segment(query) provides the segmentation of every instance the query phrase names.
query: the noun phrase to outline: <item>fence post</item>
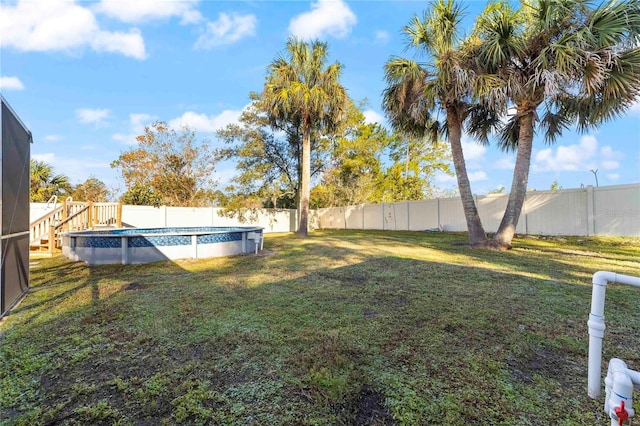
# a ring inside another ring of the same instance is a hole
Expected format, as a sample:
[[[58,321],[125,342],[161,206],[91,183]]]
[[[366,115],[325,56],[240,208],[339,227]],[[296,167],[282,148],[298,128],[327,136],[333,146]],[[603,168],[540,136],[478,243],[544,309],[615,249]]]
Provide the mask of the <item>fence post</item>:
[[[93,202],[90,201],[88,204],[88,226],[89,228],[93,228],[94,226],[94,219]]]
[[[346,208],[347,207],[342,207],[343,218],[344,224],[344,228],[345,230],[348,229],[347,225]]]
[[[525,227],[525,235],[529,235],[528,224],[528,215],[527,196],[527,195],[528,190],[525,194],[523,207],[524,211]]]
[[[62,221],[64,221],[68,216],[67,205],[67,201],[68,200],[64,199],[62,201]]]
[[[53,224],[53,220],[51,220],[49,224],[48,235],[49,233],[48,240],[48,250],[50,254],[53,254],[55,245],[55,225]]]
[[[594,202],[594,188],[592,185],[588,185],[587,188],[587,233],[586,231],[587,236],[591,236],[595,235],[595,225]]]
[[[406,202],[407,208],[407,231],[409,231],[411,230],[410,223],[410,201],[408,201]]]
[[[116,217],[117,215],[116,222],[116,226],[117,228],[121,228],[122,226],[122,217],[123,207],[122,202],[118,202],[117,208],[117,212]]]

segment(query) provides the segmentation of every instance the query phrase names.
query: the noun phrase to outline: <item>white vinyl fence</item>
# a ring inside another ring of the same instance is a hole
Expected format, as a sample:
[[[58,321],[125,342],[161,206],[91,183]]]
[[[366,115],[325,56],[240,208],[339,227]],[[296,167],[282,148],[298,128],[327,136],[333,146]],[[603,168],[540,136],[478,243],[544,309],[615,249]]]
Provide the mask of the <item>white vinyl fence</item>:
[[[224,209],[208,207],[199,208],[179,207],[160,207],[123,205],[122,214],[123,226],[143,228],[201,226],[258,226],[263,227],[265,233],[292,232],[296,230],[296,211],[283,209],[263,209],[250,213],[245,214],[245,220],[241,220],[237,217],[228,217],[217,214]],[[52,203],[48,206],[44,203],[30,203],[30,223],[56,208]]]
[[[591,236],[595,235],[640,237],[640,184],[630,184],[595,188],[591,186],[584,188],[553,191],[528,191],[516,232],[522,234]],[[467,231],[466,224],[460,199],[456,197],[404,202],[319,209],[311,212],[311,223],[313,227],[323,229],[365,229],[422,231],[426,230]],[[260,226],[265,228],[265,233],[282,232],[296,232],[296,210],[272,209],[256,210],[253,216],[248,214],[245,221],[218,215],[219,208],[158,207],[124,205],[122,221],[124,226],[143,227],[207,226]],[[476,203],[486,232],[496,232],[508,199],[508,194],[492,194],[484,196],[476,196]],[[31,222],[47,212],[44,203],[31,203]]]
[[[157,208],[150,206],[135,206],[123,205],[122,221],[124,226],[143,227],[174,227],[197,226],[258,226],[263,227],[265,233],[288,232],[295,231],[296,211],[285,209],[264,209],[256,210],[253,214],[247,213],[244,221],[236,217],[219,216],[220,208],[212,208],[169,207],[163,206]]]
[[[589,186],[585,188],[551,191],[528,191],[516,232],[522,234],[590,236],[620,236],[635,237],[640,236],[640,183],[596,188]],[[322,229],[364,229],[425,231],[423,230],[463,231],[467,230],[460,197],[427,200],[319,209],[314,213],[317,226]],[[494,233],[499,226],[508,198],[508,194],[492,194],[484,196],[475,196],[476,202],[485,231]]]

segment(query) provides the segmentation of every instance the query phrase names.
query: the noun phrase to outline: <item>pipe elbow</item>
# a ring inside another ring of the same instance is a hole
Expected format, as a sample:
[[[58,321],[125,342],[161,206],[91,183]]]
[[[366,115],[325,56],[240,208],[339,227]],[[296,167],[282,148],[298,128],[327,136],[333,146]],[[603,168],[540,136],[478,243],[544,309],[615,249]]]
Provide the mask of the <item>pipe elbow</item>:
[[[616,280],[617,274],[613,272],[605,271],[599,271],[593,274],[592,283],[595,285],[606,286],[608,282],[615,282]]]

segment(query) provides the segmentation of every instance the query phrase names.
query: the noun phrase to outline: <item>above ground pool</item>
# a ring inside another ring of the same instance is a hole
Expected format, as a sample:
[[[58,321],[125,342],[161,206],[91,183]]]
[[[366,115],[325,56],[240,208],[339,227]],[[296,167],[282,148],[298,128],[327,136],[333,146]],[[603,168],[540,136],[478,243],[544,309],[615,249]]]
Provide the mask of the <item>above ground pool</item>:
[[[62,234],[62,254],[73,260],[84,261],[90,264],[107,264],[120,263],[125,264],[154,262],[158,261],[191,258],[198,259],[202,258],[226,256],[248,253],[257,253],[263,246],[263,228],[257,227],[174,227],[170,228],[134,228],[69,232]]]

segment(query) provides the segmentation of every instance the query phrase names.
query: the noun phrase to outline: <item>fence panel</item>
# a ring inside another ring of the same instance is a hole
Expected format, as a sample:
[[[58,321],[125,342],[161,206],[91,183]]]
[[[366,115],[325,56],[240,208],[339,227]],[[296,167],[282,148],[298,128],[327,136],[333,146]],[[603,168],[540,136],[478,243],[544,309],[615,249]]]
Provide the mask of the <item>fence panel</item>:
[[[465,218],[460,198],[447,198],[439,200],[440,218],[440,229],[444,231],[459,232],[467,231],[466,219]]]
[[[350,206],[345,208],[344,215],[345,215],[346,227],[348,229],[363,229],[363,206]]]
[[[502,219],[508,199],[508,194],[491,194],[486,196],[480,196],[476,197],[476,203],[479,214],[481,218],[483,227],[486,232],[496,232]],[[517,232],[523,232],[526,228],[524,225],[524,221],[521,217],[517,228]],[[462,210],[462,205],[459,206]]]
[[[594,204],[594,230],[596,235],[615,236],[632,236],[636,237],[640,236],[640,185],[621,185],[618,186],[594,188],[593,198]]]
[[[384,222],[383,218],[384,210],[384,204],[375,204],[373,205],[365,205],[363,215],[363,222],[364,224],[363,229],[381,230],[384,229]]]
[[[520,221],[525,223],[526,228],[519,232],[538,235],[587,235],[588,231],[587,220],[587,195],[585,190],[550,191],[527,191],[524,212]]]
[[[145,206],[136,206],[124,205],[122,212],[122,218],[123,226],[128,227],[150,228],[163,227],[167,226],[166,223],[166,207],[162,206],[161,207]]]
[[[384,229],[389,230],[408,230],[408,219],[407,217],[408,207],[406,202],[397,202],[395,203],[387,203],[383,204],[384,214]]]
[[[172,227],[204,226],[213,226],[212,219],[211,208],[199,208],[177,207],[166,207],[167,226]]]
[[[433,200],[412,201],[408,203],[409,212],[408,213],[410,223],[409,226],[409,230],[416,231],[421,231],[439,228],[438,213],[438,209],[439,199],[431,199]]]

